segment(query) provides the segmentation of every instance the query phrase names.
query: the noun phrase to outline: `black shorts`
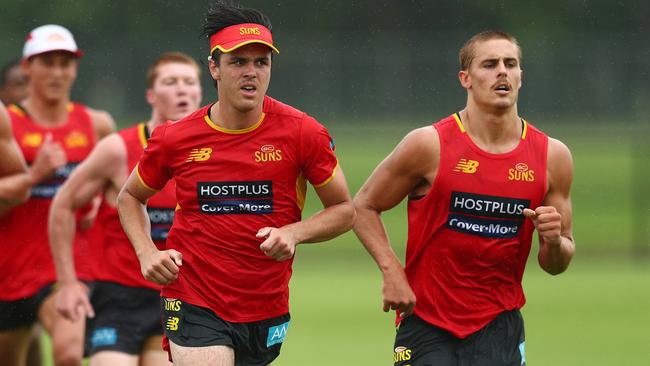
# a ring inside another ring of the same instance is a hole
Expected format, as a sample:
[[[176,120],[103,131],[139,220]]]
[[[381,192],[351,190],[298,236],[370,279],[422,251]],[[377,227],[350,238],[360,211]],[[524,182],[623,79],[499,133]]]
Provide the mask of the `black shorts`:
[[[523,319],[518,309],[499,314],[493,321],[475,333],[464,339],[457,338],[447,331],[427,323],[415,315],[409,316],[400,323],[396,336],[393,361],[395,366],[423,366],[427,365],[444,366],[520,366],[525,365],[525,354],[524,347],[525,343]]]
[[[185,347],[197,347],[221,345],[232,347],[234,350],[236,366],[264,366],[269,364],[279,355],[281,347],[286,335],[290,320],[289,314],[256,322],[244,323],[232,323],[224,320],[218,316],[211,310],[174,299],[161,298],[160,304],[162,309],[166,336],[172,343]]]
[[[0,331],[11,331],[19,328],[33,325],[37,321],[39,308],[47,297],[52,293],[53,285],[51,284],[42,288],[31,297],[21,299],[13,301],[0,301]]]
[[[101,351],[115,351],[135,355],[142,353],[145,341],[150,337],[162,335],[161,318],[159,308],[159,291],[150,289],[129,287],[110,282],[96,281],[92,292],[91,301],[95,311],[95,317],[87,320],[86,333],[86,354],[91,355]]]

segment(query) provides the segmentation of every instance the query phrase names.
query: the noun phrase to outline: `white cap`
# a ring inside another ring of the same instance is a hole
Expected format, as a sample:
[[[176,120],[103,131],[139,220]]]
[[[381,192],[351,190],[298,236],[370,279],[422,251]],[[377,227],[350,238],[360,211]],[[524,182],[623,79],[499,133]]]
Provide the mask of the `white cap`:
[[[26,40],[23,51],[23,59],[27,59],[33,56],[47,52],[54,51],[66,51],[71,53],[78,57],[82,57],[83,51],[79,50],[72,34],[69,30],[59,25],[48,24],[38,27],[31,31]]]

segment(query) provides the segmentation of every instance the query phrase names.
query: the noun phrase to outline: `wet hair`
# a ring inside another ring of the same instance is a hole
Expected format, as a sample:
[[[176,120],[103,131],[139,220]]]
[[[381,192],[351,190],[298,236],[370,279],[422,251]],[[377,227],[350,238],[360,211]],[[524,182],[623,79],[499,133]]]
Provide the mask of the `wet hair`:
[[[200,79],[201,71],[199,64],[190,56],[184,53],[178,52],[165,52],[155,60],[149,68],[147,72],[147,82],[148,88],[152,88],[158,76],[158,68],[162,65],[170,63],[177,63],[186,64],[194,67],[197,71],[197,75]]]
[[[459,57],[460,66],[461,70],[468,70],[475,56],[475,52],[476,44],[495,39],[502,39],[507,40],[514,44],[517,48],[519,61],[521,62],[522,54],[518,41],[512,36],[504,32],[500,31],[488,30],[490,31],[484,31],[475,35],[466,42],[460,50]]]
[[[272,32],[272,25],[270,19],[258,10],[251,8],[245,8],[230,1],[218,1],[210,7],[206,15],[202,35],[209,41],[210,36],[225,28],[234,25],[246,23],[250,23],[259,24],[267,28]],[[218,66],[221,52],[217,49],[210,55]]]
[[[2,65],[0,69],[0,87],[4,87],[6,84],[8,80],[8,76],[10,71],[15,67],[20,65],[20,59],[14,59],[9,61]]]

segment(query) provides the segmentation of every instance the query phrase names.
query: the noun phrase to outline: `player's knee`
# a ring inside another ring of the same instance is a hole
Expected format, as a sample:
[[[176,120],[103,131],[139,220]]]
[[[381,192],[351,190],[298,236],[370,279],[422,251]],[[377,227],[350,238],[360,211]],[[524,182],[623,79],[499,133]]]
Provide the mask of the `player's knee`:
[[[53,350],[54,366],[80,366],[82,361],[82,353],[75,350],[68,346],[69,347],[55,347]]]

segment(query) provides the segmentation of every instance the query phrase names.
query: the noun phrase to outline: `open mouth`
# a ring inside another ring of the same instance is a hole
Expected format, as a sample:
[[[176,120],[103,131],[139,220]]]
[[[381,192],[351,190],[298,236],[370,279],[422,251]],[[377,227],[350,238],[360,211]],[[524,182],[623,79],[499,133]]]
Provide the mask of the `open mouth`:
[[[511,90],[510,86],[507,84],[498,84],[494,89],[497,91],[502,91],[506,92]]]
[[[189,105],[189,103],[185,101],[184,101],[177,103],[177,107],[180,108],[187,108]]]

